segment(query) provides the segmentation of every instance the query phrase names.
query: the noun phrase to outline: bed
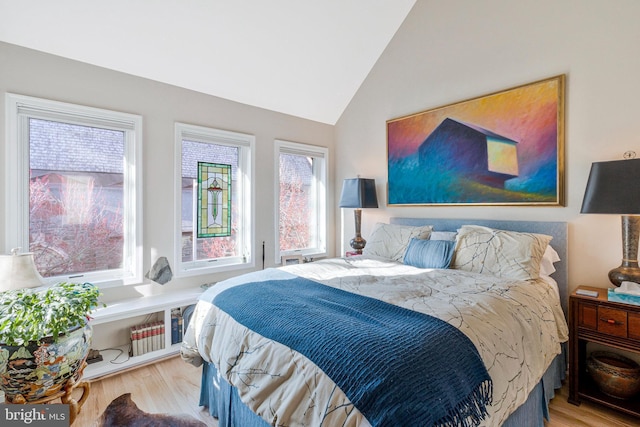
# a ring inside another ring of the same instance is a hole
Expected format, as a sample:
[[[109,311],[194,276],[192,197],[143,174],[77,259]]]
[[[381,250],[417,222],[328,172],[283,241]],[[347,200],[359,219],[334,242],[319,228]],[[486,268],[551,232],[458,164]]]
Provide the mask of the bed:
[[[567,300],[566,223],[516,221],[392,218],[389,224],[376,224],[362,257],[337,258],[251,273],[219,283],[202,294],[189,322],[181,352],[184,361],[203,368],[200,404],[219,420],[219,426],[265,427],[270,425],[303,426],[435,425],[542,426],[548,416],[547,404],[565,376],[567,329],[565,318]]]

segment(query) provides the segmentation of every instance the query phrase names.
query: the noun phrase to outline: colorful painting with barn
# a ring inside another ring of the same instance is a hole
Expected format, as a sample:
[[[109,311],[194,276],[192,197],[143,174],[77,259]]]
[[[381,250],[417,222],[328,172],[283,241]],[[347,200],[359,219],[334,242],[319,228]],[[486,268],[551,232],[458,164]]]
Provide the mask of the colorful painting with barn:
[[[563,205],[563,109],[564,75],[553,78],[466,101],[392,120],[387,121],[388,155],[388,204],[393,205],[434,204],[534,204]]]

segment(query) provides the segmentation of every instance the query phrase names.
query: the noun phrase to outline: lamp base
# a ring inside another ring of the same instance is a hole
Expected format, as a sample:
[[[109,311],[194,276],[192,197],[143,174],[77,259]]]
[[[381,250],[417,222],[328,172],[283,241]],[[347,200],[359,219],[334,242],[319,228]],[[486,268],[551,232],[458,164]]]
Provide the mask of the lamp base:
[[[361,233],[361,213],[363,211],[359,208],[354,209],[355,230],[356,234],[354,238],[350,241],[350,245],[354,250],[357,254],[362,254],[362,250],[366,244],[366,240],[362,238]]]
[[[618,287],[620,286],[623,281],[628,281],[633,282],[640,283],[640,267],[638,266],[638,262],[631,262],[629,263],[624,263],[620,266],[609,271],[608,276],[611,283]]]
[[[620,266],[611,270],[608,275],[611,283],[619,287],[623,281],[628,281],[640,283],[640,268],[638,262],[638,245],[640,233],[640,216],[636,215],[621,215],[621,225],[623,248],[623,253],[622,262]]]
[[[357,254],[362,254],[362,251],[366,244],[366,240],[364,239],[360,236],[357,236],[350,240],[350,245],[354,250]]]

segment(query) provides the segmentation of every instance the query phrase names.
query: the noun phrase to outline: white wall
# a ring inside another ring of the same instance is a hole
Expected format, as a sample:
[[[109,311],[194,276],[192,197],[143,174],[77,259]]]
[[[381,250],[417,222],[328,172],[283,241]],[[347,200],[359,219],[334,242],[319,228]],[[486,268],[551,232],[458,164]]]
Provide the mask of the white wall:
[[[256,235],[254,241],[256,268],[261,268],[261,252],[262,240],[266,245],[266,267],[273,266],[275,230],[274,161],[274,138],[328,147],[333,158],[333,126],[327,125],[241,104],[137,77],[0,42],[0,134],[4,145],[13,142],[4,140],[5,130],[4,94],[8,92],[143,115],[144,215],[144,274],[159,256],[167,256],[173,267],[174,221],[173,215],[174,121],[252,134],[256,136],[256,199]],[[145,285],[105,290],[106,300],[121,297],[164,292],[185,286],[192,286],[219,280],[245,271],[241,270],[230,273],[174,280],[163,286],[149,282]],[[0,253],[7,253],[11,248],[5,248],[4,209],[0,214]],[[333,215],[328,215],[329,250],[335,246]],[[329,172],[329,210],[333,213],[333,167]],[[4,173],[0,173],[0,200],[4,200],[5,180]],[[3,148],[0,152],[0,166],[5,164]]]
[[[356,175],[376,179],[380,209],[363,211],[363,235],[366,239],[375,221],[385,221],[392,216],[483,218],[564,221],[569,223],[569,267],[570,289],[582,284],[605,287],[609,285],[606,272],[621,263],[620,216],[584,215],[579,213],[591,162],[622,159],[624,151],[635,150],[640,158],[640,123],[638,119],[640,92],[640,26],[637,21],[640,11],[640,2],[632,0],[419,0],[336,125],[336,184]],[[386,207],[387,158],[386,151],[386,120],[468,99],[550,77],[566,73],[566,207]],[[344,224],[337,223],[337,252],[348,245],[348,240],[354,235],[351,210],[345,212]]]

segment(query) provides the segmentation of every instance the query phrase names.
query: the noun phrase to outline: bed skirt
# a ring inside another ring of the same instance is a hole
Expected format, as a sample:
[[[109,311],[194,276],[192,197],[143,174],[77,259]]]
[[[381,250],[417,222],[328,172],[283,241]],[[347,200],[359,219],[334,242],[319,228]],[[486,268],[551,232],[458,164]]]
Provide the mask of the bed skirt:
[[[219,421],[219,427],[269,427],[268,423],[254,413],[241,402],[236,389],[219,376],[214,365],[205,363],[203,367],[200,401],[200,406],[208,407],[209,413]],[[549,420],[548,403],[554,396],[555,390],[561,388],[566,374],[567,361],[566,342],[562,346],[563,353],[556,357],[540,381],[530,394],[526,402],[513,413],[502,426],[505,427],[544,427],[544,419]]]

